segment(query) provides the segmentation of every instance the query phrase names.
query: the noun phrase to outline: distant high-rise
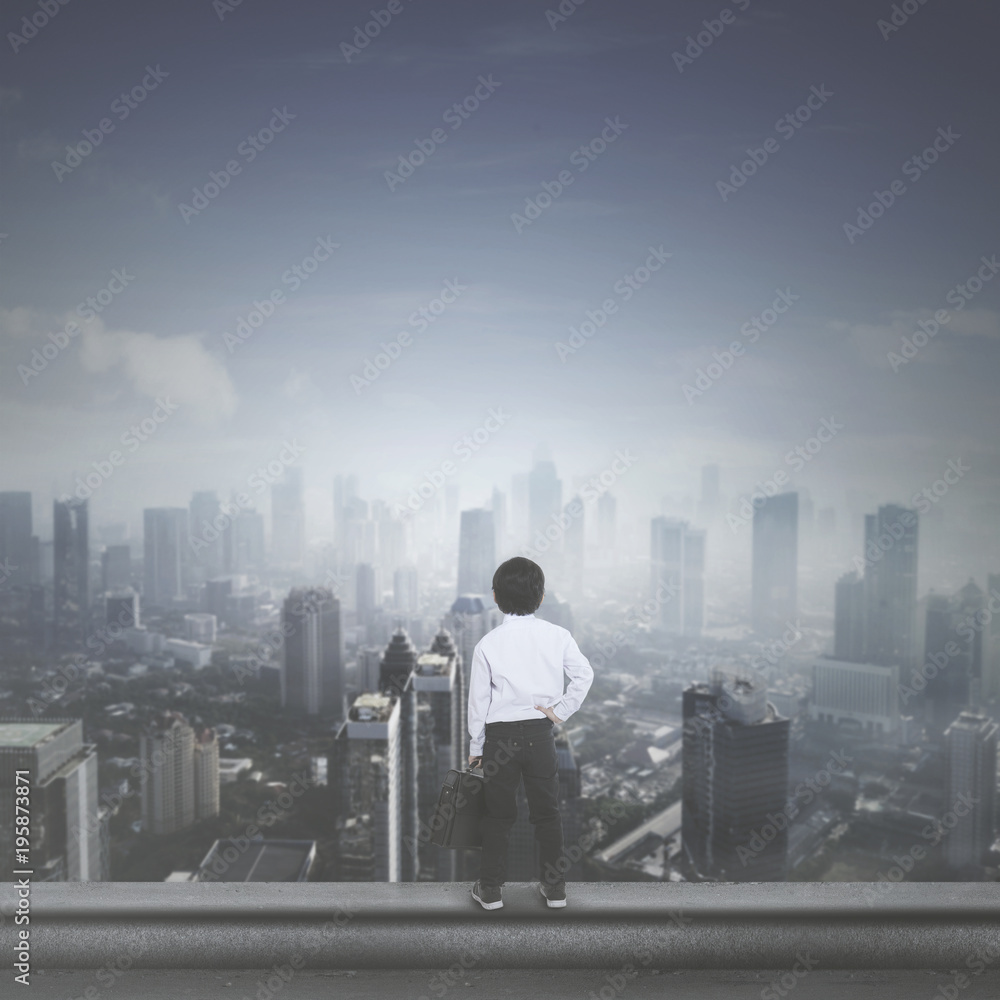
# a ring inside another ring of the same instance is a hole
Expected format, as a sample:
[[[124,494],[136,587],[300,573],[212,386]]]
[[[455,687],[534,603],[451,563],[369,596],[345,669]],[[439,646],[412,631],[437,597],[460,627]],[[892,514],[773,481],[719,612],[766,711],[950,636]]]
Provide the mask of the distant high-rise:
[[[409,615],[418,613],[419,607],[419,596],[417,567],[410,565],[397,567],[393,573],[394,593],[394,606],[398,612]]]
[[[499,561],[506,556],[509,549],[507,501],[506,495],[494,486],[491,497],[491,509],[493,516],[495,539],[495,554]]]
[[[496,568],[495,553],[495,532],[492,512],[484,508],[461,511],[457,594],[478,594],[491,601],[492,579]]]
[[[303,472],[301,466],[290,466],[285,470],[283,479],[273,484],[271,491],[272,513],[272,557],[277,564],[288,566],[299,566],[305,561],[305,515],[303,481]]]
[[[131,582],[131,547],[127,544],[108,546],[102,554],[101,560],[102,574],[102,591],[107,592],[116,590],[129,586]]]
[[[868,558],[865,570],[866,661],[873,663],[895,663],[904,668],[913,667],[916,662],[917,569],[918,517],[915,511],[893,505],[878,507],[877,515],[865,515],[865,551]]]
[[[529,540],[531,545],[538,545],[539,539],[546,539],[546,529],[552,526],[558,527],[558,521],[562,506],[562,484],[556,474],[555,464],[550,460],[537,461],[528,478],[529,524]]]
[[[218,747],[214,731],[199,729],[197,733],[178,712],[166,711],[154,718],[140,734],[140,755],[142,767],[141,786],[142,792],[141,817],[144,830],[155,835],[164,835],[181,831],[203,819],[218,815]]]
[[[139,595],[129,587],[105,594],[105,623],[110,637],[115,638],[119,635],[118,630],[140,626],[140,614]]]
[[[379,680],[379,690],[396,694],[402,691],[409,676],[415,668],[417,653],[405,629],[399,627],[393,634],[389,644],[386,648],[381,662]]]
[[[704,585],[705,531],[691,528],[688,522],[666,517],[658,517],[651,520],[651,543],[650,556],[651,578],[651,595],[659,604],[658,624],[664,630],[673,634],[700,635],[704,622]]]
[[[184,596],[184,567],[187,559],[188,539],[188,510],[184,508],[146,508],[144,512],[144,581],[143,596],[144,604],[169,607],[172,602]]]
[[[377,598],[376,570],[370,563],[359,563],[356,568],[355,575],[355,607],[358,624],[367,626],[371,624],[376,608],[380,603]]]
[[[296,588],[291,591],[283,604],[282,623],[285,635],[281,676],[282,705],[294,711],[313,715],[327,712],[340,720],[344,717],[344,690],[342,660],[341,619],[340,603],[328,588]]]
[[[88,501],[71,500],[54,502],[53,509],[54,529],[53,553],[54,559],[54,633],[56,640],[70,642],[82,639],[90,628],[89,541],[88,516]]]
[[[223,547],[224,530],[226,521],[221,516],[222,511],[217,494],[213,491],[197,491],[193,493],[189,509],[190,559],[193,569],[197,570],[201,581],[217,576],[224,570]],[[223,524],[223,531],[217,526]]]
[[[13,833],[15,821],[15,771],[27,771],[31,787],[30,822],[30,866],[33,870],[32,881],[101,881],[110,879],[110,872],[102,869],[100,846],[101,819],[98,801],[98,759],[96,745],[83,742],[83,720],[31,719],[0,719],[0,841],[9,866],[2,877],[7,880],[13,863]]]
[[[586,548],[585,533],[585,507],[582,499],[578,493],[569,502],[563,510],[565,527],[563,538],[563,555],[562,576],[567,592],[575,599],[582,595]]]
[[[495,604],[487,607],[479,595],[461,595],[454,602],[443,624],[451,634],[462,659],[465,689],[468,690],[471,665],[474,650],[480,639],[500,623],[502,616]]]
[[[852,571],[843,575],[835,584],[834,641],[834,658],[840,661],[853,662],[863,662],[865,651],[865,608],[863,580],[856,572]]]
[[[231,500],[228,507],[227,522],[221,538],[222,550],[223,574],[258,572],[263,569],[266,561],[264,519],[262,514],[252,507],[237,508],[235,500]]]
[[[0,578],[6,579],[6,586],[27,588],[36,580],[38,570],[33,570],[32,543],[32,509],[30,492],[0,492]]]
[[[945,857],[948,865],[955,869],[982,865],[995,837],[995,820],[997,765],[997,743],[998,725],[990,718],[975,711],[965,711],[960,714],[945,731],[945,808],[958,818],[954,828],[946,831],[944,841]]]
[[[993,611],[990,620],[985,627],[983,646],[982,697],[987,702],[1000,699],[1000,613]],[[987,580],[988,595],[986,595],[987,605],[990,609],[996,608],[1000,599],[1000,574],[989,574]]]
[[[753,521],[752,558],[752,600],[751,618],[754,631],[762,636],[780,635],[789,626],[797,623],[798,494],[793,491],[768,497],[755,509]]]
[[[529,484],[529,473],[516,473],[511,476],[510,528],[515,546],[519,545],[523,542],[528,540],[530,531],[529,499],[530,495]]]
[[[682,839],[686,858],[698,876],[723,881],[783,881],[786,875],[787,825],[782,825],[769,840],[760,835],[764,826],[777,827],[772,817],[783,813],[788,793],[789,720],[780,716],[766,699],[766,690],[750,681],[714,676],[711,684],[698,683],[683,692]]]

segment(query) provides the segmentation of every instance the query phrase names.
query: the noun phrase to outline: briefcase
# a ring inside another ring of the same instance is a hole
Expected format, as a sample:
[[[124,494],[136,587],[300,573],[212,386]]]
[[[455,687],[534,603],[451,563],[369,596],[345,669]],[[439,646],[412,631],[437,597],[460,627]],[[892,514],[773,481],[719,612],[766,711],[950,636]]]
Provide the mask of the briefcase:
[[[454,849],[482,847],[480,821],[485,812],[484,777],[481,768],[470,768],[464,771],[448,770],[434,815],[430,823],[431,832],[430,841],[441,847]]]

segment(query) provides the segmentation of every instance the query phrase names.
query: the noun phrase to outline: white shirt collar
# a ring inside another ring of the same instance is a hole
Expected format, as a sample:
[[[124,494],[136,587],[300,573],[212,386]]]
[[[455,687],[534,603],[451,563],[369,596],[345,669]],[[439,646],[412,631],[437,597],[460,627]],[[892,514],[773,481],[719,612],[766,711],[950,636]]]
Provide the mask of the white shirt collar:
[[[520,621],[528,619],[534,619],[535,617],[534,613],[527,615],[517,615],[513,613],[504,613],[504,625],[511,620]]]

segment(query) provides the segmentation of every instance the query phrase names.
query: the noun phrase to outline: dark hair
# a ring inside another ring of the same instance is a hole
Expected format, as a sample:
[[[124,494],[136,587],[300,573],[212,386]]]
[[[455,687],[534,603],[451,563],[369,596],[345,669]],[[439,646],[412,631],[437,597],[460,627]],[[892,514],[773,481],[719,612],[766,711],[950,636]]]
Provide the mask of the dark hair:
[[[513,557],[500,565],[494,574],[492,584],[498,608],[505,614],[526,615],[533,614],[541,604],[544,593],[544,574],[540,566],[531,560],[524,557]]]

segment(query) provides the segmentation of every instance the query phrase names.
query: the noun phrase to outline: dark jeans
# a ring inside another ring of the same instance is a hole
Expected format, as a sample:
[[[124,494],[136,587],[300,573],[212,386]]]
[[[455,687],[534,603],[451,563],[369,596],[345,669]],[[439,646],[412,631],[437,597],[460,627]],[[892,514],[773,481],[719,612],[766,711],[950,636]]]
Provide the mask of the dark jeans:
[[[545,717],[509,722],[490,723],[486,725],[483,752],[485,811],[482,821],[482,846],[480,880],[484,887],[497,887],[505,884],[509,832],[517,818],[517,792],[523,776],[529,814],[540,849],[540,879],[560,888],[565,882],[559,864],[563,851],[563,830],[558,805],[559,790],[558,765],[552,721]]]

